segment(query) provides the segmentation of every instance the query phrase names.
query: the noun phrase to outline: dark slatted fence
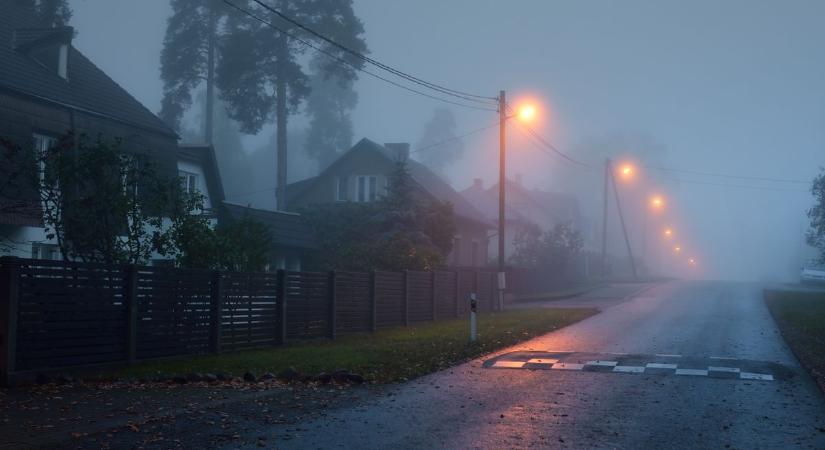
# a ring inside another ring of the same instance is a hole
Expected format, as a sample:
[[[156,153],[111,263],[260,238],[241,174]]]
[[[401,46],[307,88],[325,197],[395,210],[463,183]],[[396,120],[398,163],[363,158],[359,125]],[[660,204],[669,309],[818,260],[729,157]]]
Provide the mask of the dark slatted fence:
[[[465,315],[469,309],[469,294],[477,293],[479,312],[495,310],[495,274],[465,269],[452,272],[311,272],[237,273],[217,271],[34,260],[4,257],[0,261],[0,377],[7,383],[14,374],[30,374],[42,371],[110,363],[121,364],[156,358],[233,351],[281,344],[287,341],[324,338]]]

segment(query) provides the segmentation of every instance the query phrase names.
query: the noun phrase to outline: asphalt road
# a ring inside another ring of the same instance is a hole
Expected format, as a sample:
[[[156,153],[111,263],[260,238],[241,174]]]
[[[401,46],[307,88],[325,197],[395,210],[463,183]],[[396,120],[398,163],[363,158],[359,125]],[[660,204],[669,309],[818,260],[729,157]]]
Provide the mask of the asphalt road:
[[[825,399],[783,342],[761,298],[760,285],[699,282],[671,282],[625,299],[628,287],[599,289],[580,299],[553,303],[568,306],[583,304],[601,306],[604,312],[577,324],[493,355],[389,389],[387,394],[331,411],[327,415],[306,423],[269,427],[260,431],[279,448],[612,448],[625,449],[656,448],[825,448]]]

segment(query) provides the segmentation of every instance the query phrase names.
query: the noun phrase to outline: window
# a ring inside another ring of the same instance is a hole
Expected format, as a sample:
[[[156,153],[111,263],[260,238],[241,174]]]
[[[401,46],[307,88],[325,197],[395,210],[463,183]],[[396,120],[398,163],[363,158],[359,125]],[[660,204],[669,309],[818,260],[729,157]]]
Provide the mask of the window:
[[[32,243],[32,251],[31,255],[32,259],[51,260],[58,260],[62,259],[59,247],[56,245],[52,244]]]
[[[45,178],[45,174],[47,153],[57,142],[56,138],[49,136],[35,133],[33,136],[33,146],[38,158],[38,168],[39,178],[41,185]]]
[[[347,201],[348,199],[347,193],[348,183],[347,184],[348,179],[344,176],[345,177],[336,177],[336,190],[335,197],[336,201]]]
[[[179,176],[181,180],[181,186],[184,192],[189,193],[194,193],[199,191],[198,186],[198,175],[196,174],[184,171],[179,171]]]
[[[377,176],[371,175],[367,176],[357,176],[357,202],[372,202],[376,200],[377,194]]]

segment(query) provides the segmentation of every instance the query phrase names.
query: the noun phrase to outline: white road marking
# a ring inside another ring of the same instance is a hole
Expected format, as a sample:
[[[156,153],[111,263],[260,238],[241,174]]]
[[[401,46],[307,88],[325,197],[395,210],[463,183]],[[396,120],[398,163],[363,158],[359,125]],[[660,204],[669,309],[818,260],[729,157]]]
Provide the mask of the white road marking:
[[[613,372],[634,373],[642,373],[645,371],[645,367],[637,366],[616,366],[613,368]]]
[[[675,375],[701,376],[707,376],[708,372],[708,370],[700,369],[676,369]]]
[[[660,357],[666,357],[681,358],[682,356],[683,355],[673,354],[655,354],[655,356]]]
[[[554,369],[565,370],[582,370],[584,365],[583,364],[567,363],[556,363],[550,368]]]
[[[774,379],[773,375],[768,374],[764,374],[745,372],[740,372],[740,379],[752,380],[769,381],[773,381]]]
[[[522,368],[525,364],[525,362],[521,361],[496,361],[493,366],[494,367],[505,368]]]
[[[652,363],[647,363],[645,368],[654,369],[676,369],[678,365],[674,364]]]
[[[558,362],[558,360],[556,359],[546,359],[532,358],[527,361],[527,363],[532,364],[554,364]]]
[[[734,360],[738,358],[730,357],[724,357],[712,356],[708,358],[710,359],[723,360]]]
[[[738,368],[729,367],[715,366],[709,366],[707,371],[714,372],[721,372],[736,373],[740,373],[740,369]]]
[[[618,362],[616,361],[594,360],[596,361],[589,361],[585,363],[585,365],[594,366],[601,366],[612,367],[617,366]]]

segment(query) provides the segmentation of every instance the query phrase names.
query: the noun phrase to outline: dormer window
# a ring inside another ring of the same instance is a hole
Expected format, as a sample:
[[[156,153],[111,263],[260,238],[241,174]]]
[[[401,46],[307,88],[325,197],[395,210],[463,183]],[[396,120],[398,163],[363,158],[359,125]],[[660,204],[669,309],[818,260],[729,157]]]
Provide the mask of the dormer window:
[[[58,67],[57,71],[59,76],[64,79],[67,79],[68,73],[67,74],[68,64],[68,51],[69,49],[67,44],[62,44],[59,49],[58,62]]]
[[[15,48],[19,51],[23,52],[32,59],[65,80],[68,78],[69,51],[73,34],[73,27],[61,27],[61,28],[27,29],[15,30]]]

